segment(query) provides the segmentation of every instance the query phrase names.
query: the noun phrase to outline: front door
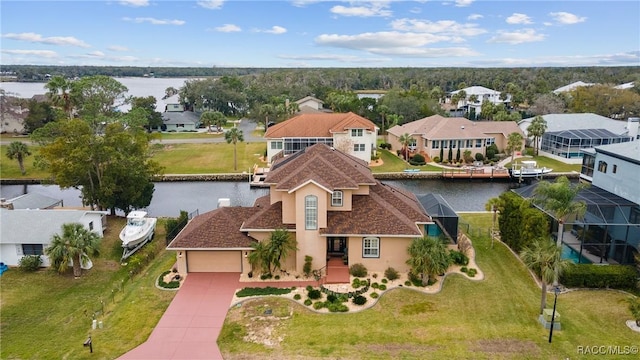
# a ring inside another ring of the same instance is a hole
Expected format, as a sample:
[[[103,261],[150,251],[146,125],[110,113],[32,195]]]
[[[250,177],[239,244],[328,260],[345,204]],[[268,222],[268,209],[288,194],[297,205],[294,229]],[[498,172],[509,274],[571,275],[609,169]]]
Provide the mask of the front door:
[[[340,256],[344,255],[346,251],[346,247],[347,239],[346,237],[329,237],[327,240],[327,252],[329,256]]]

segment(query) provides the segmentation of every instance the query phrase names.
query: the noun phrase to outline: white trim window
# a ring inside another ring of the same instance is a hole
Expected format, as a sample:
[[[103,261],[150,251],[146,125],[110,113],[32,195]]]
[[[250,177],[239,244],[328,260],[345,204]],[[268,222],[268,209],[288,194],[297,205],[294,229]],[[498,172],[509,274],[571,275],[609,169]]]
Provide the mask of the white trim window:
[[[271,149],[274,150],[282,150],[283,148],[283,142],[281,141],[272,141],[271,144]]]
[[[351,136],[354,137],[362,137],[364,134],[363,129],[351,129]]]
[[[380,258],[380,239],[376,237],[365,237],[362,244],[363,254],[362,256],[365,258]]]
[[[309,195],[305,197],[305,230],[317,230],[318,214],[318,208],[317,197],[313,195]]]
[[[335,190],[332,194],[331,203],[333,207],[339,207],[343,206],[343,192],[339,190]]]
[[[354,144],[354,152],[364,152],[365,150],[365,144]]]

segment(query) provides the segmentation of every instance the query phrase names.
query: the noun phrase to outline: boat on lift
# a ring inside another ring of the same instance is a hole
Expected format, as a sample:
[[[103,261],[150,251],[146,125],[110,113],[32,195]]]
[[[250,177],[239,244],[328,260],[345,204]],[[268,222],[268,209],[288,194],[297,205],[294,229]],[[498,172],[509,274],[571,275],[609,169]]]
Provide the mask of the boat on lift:
[[[127,223],[120,233],[120,238],[124,251],[122,259],[126,259],[128,257],[153,238],[157,221],[157,218],[148,217],[146,211],[132,211],[127,216]]]
[[[510,170],[510,173],[513,178],[538,178],[553,171],[552,169],[544,167],[541,168],[537,166],[537,162],[533,160],[524,160],[519,164],[515,163]]]

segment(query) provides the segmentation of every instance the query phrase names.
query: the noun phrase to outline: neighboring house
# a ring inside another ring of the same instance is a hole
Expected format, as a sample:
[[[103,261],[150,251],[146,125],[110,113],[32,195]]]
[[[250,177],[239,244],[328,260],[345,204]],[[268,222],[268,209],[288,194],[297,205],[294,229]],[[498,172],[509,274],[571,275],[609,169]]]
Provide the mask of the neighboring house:
[[[376,143],[378,128],[373,122],[356,114],[350,113],[315,113],[301,114],[268,128],[264,136],[267,141],[267,159],[271,161],[280,156],[288,156],[317,143],[323,143],[352,155],[367,162],[371,162],[371,157],[376,148]]]
[[[455,117],[450,118],[437,115],[432,116],[401,125],[395,126],[388,130],[388,142],[392,145],[392,149],[400,150],[404,148],[398,139],[404,134],[412,135],[413,141],[409,146],[410,154],[420,153],[430,159],[440,155],[440,150],[443,149],[443,154],[446,160],[450,148],[455,159],[458,148],[463,154],[466,149],[471,151],[473,157],[477,153],[486,154],[486,148],[495,143],[500,151],[504,151],[509,134],[517,132],[525,136],[516,123],[511,121],[498,122],[494,121],[471,121],[465,118]]]
[[[629,141],[638,138],[638,118],[629,118],[627,122],[620,120],[616,120],[591,113],[578,113],[576,114],[550,114],[542,116],[547,124],[547,129],[544,135],[538,140],[540,153],[544,155],[564,162],[577,164],[582,161],[583,149],[592,148],[596,146]],[[527,135],[527,129],[531,124],[535,117],[519,120],[518,125]]]
[[[302,274],[306,255],[313,257],[312,268],[318,270],[325,268],[330,257],[347,255],[348,264],[362,263],[371,271],[380,272],[391,266],[402,273],[407,271],[408,247],[412,240],[430,232],[429,227],[436,226],[412,193],[383,184],[374,178],[366,162],[322,144],[316,144],[274,163],[264,182],[270,186],[270,194],[257,199],[253,207],[224,207],[195,217],[166,248],[177,252],[177,265],[179,273],[198,272],[235,272],[247,274],[252,271],[248,258],[255,242],[266,241],[275,229],[286,229],[296,241],[296,250],[288,255],[282,266],[283,270]]]
[[[382,90],[356,90],[355,92],[358,98],[358,99],[369,98],[377,100],[381,99],[386,93],[386,91]]]
[[[106,226],[106,218],[107,212],[99,211],[71,210],[34,210],[20,209],[12,210],[0,208],[0,224],[0,261],[10,266],[17,266],[21,258],[26,255],[42,255],[43,266],[50,266],[49,258],[44,254],[44,250],[51,241],[54,234],[60,234],[62,225],[68,223],[81,223],[89,230],[93,231],[101,237]]]
[[[43,210],[48,209],[52,209],[58,206],[63,206],[63,200],[53,198],[37,193],[28,193],[8,200],[0,199],[0,207],[4,208],[13,209],[39,209]]]
[[[572,83],[561,87],[554,90],[553,91],[554,94],[558,94],[567,92],[572,91],[580,87],[587,87],[595,85],[598,85],[595,83],[586,83],[581,81],[577,81],[577,82]]]
[[[640,192],[638,192],[638,179],[640,175],[640,141],[598,146],[585,152],[581,174],[581,178],[592,182],[591,186],[580,191],[576,197],[576,201],[584,201],[587,206],[585,215],[579,219],[571,218],[565,222],[563,238],[565,256],[571,258],[575,262],[605,264],[634,264],[634,256],[640,252]],[[535,197],[536,184],[513,191],[526,198]],[[557,222],[553,221],[553,228],[557,229]]]
[[[455,110],[457,115],[461,115],[456,112],[461,109],[469,114],[470,117],[477,116],[482,112],[482,104],[485,100],[495,105],[502,104],[508,105],[512,99],[510,93],[503,97],[501,96],[501,92],[481,86],[472,86],[463,89],[451,92],[448,94],[445,100],[445,104],[450,104],[449,108]],[[462,91],[465,91],[466,97],[458,101],[457,104],[452,104],[452,97]],[[476,101],[471,101],[473,96]]]
[[[298,105],[299,112],[324,111],[323,106],[323,101],[312,96],[307,96],[294,102]]]
[[[192,131],[196,131],[200,124],[200,120],[198,115],[196,113],[188,111],[179,112],[177,111],[169,111],[162,114],[164,131],[174,131],[179,132]]]
[[[634,87],[635,86],[635,82],[627,82],[629,83],[625,83],[615,86],[614,85],[614,89],[623,90],[630,89]]]
[[[28,109],[23,109],[20,105],[16,105],[18,98],[12,96],[2,95],[2,99],[0,101],[1,106],[0,113],[0,133],[7,133],[22,134],[24,131],[24,121],[29,112]]]

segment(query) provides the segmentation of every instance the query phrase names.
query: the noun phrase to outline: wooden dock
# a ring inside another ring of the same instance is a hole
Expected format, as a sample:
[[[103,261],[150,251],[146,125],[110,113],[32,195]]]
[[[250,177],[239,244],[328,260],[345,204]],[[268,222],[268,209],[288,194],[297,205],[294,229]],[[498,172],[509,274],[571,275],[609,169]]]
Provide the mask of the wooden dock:
[[[505,180],[510,179],[510,175],[507,169],[503,168],[483,167],[467,167],[469,168],[443,169],[442,171],[442,175],[441,175],[443,179],[482,179],[489,180],[496,179]]]

